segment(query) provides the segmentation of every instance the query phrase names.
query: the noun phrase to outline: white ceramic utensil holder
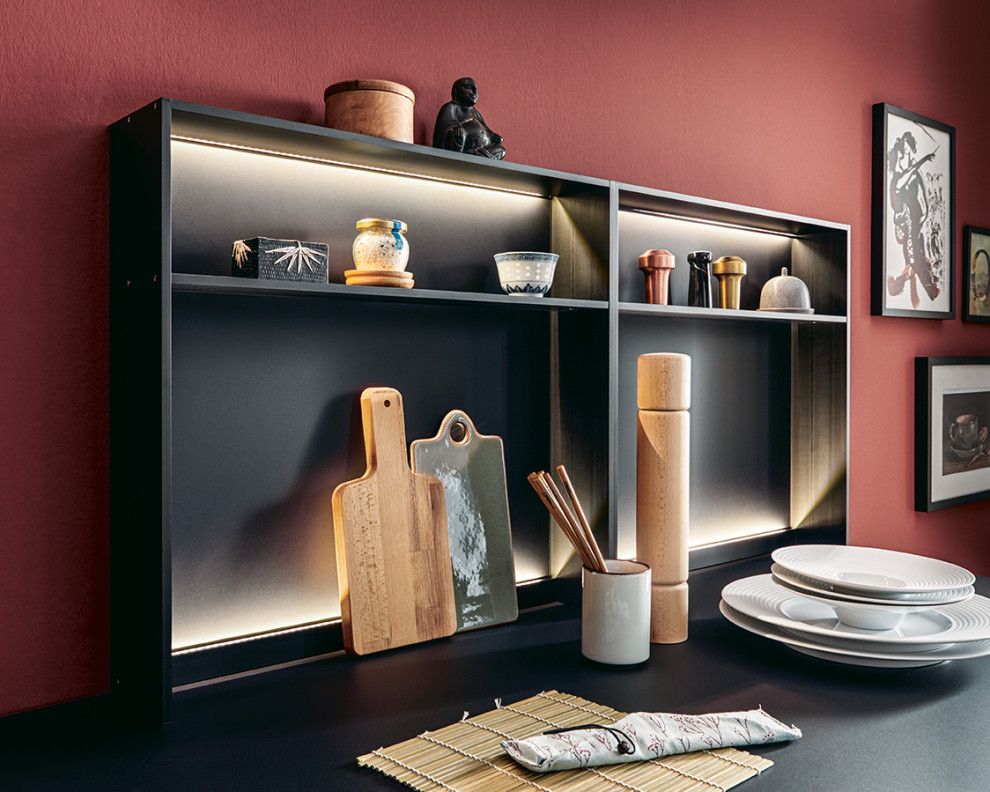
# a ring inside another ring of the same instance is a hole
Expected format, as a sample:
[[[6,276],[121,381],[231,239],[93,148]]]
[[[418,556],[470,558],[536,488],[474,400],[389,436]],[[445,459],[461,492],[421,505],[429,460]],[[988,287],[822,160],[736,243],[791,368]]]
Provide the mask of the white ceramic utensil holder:
[[[596,572],[586,567],[582,568],[582,654],[590,660],[611,665],[633,665],[647,662],[650,654],[650,567],[638,561],[606,559],[607,573]]]

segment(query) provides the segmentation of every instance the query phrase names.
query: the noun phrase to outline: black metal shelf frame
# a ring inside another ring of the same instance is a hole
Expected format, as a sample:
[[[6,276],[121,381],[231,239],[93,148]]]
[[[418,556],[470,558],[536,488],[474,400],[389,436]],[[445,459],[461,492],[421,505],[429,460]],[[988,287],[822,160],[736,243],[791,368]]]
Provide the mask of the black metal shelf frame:
[[[302,471],[291,475],[275,515],[248,515],[241,526],[269,526],[298,505],[303,479],[316,473],[348,479],[363,463],[346,431],[325,427],[325,414],[347,415],[357,383],[385,375],[401,383],[414,433],[436,424],[428,400],[468,402],[505,437],[513,524],[543,583],[525,587],[527,604],[559,596],[559,578],[573,578],[576,564],[542,508],[518,482],[531,469],[566,463],[600,540],[612,554],[628,554],[633,527],[634,450],[629,428],[635,409],[635,358],[644,351],[686,351],[695,357],[697,446],[692,440],[692,499],[701,494],[693,568],[757,554],[800,541],[844,541],[847,511],[848,295],[849,226],[693,197],[160,98],[111,126],[111,307],[112,661],[115,696],[140,720],[169,721],[172,685],[339,650],[339,627],[330,620],[308,629],[246,630],[255,640],[219,640],[173,656],[173,601],[183,599],[189,553],[216,551],[215,528],[228,519],[213,490],[237,499],[250,487],[223,470],[222,459],[253,460],[283,391],[280,377],[297,381],[302,408],[278,419],[289,451],[308,456]],[[668,246],[681,260],[688,250],[721,245],[747,253],[752,275],[742,311],[645,305],[635,256],[643,249]],[[260,216],[296,235],[327,227],[334,258],[328,284],[250,281],[231,277],[222,242],[250,235]],[[416,220],[416,289],[344,286],[354,214],[366,215],[373,199]],[[561,254],[549,297],[509,297],[498,292],[491,250],[520,248],[517,242]],[[807,281],[816,313],[757,312],[752,290],[783,265]],[[309,182],[291,183],[277,169],[281,160],[293,168],[318,168]],[[445,223],[431,222],[439,189],[458,195],[441,209]],[[239,178],[254,187],[271,181],[270,195],[230,189]],[[243,585],[243,569],[231,578],[218,573],[218,585]],[[505,208],[487,211],[486,193],[504,197]],[[264,179],[238,168],[244,161],[261,163]],[[294,462],[289,452],[272,454],[277,471]],[[709,540],[735,522],[738,532],[726,542]],[[214,150],[235,165],[211,165]]]

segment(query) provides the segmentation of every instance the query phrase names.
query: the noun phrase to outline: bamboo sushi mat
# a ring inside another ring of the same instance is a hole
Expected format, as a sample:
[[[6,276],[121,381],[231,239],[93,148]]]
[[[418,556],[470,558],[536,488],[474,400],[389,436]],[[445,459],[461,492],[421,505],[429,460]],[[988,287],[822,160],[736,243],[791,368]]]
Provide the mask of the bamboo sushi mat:
[[[619,720],[627,714],[571,695],[550,690],[507,706],[496,701],[496,709],[459,722],[357,758],[360,766],[373,768],[411,788],[423,792],[523,792],[530,789],[545,792],[695,792],[730,789],[773,765],[772,761],[735,748],[712,749],[626,764],[544,773],[531,772],[514,762],[500,746],[501,740],[527,738],[547,730],[593,722],[608,724]]]

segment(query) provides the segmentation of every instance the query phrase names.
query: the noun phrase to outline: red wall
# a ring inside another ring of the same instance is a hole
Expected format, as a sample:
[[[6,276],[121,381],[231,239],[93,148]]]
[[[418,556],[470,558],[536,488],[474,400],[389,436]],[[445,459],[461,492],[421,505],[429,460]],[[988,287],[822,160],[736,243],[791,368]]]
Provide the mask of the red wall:
[[[913,356],[990,354],[990,325],[870,317],[869,312],[871,104],[884,100],[957,127],[957,244],[966,222],[990,227],[987,74],[981,55],[990,14],[982,1],[899,0],[896,15],[889,0],[759,0],[544,2],[508,0],[474,10],[453,2],[196,0],[136,4],[131,0],[6,0],[0,52],[0,487],[0,714],[106,691],[108,684],[107,124],[160,95],[312,123],[322,123],[322,89],[340,79],[371,77],[401,81],[417,93],[416,141],[426,141],[453,79],[470,74],[481,86],[480,110],[506,140],[510,160],[847,223],[852,225],[850,541],[940,556],[990,575],[990,501],[927,514],[913,512]]]

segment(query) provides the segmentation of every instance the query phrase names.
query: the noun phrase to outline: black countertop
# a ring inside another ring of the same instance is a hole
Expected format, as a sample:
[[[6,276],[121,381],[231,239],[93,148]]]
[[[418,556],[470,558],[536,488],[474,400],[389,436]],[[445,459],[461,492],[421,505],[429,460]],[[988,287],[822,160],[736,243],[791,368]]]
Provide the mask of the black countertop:
[[[581,658],[576,584],[573,601],[524,612],[517,623],[463,634],[428,644],[360,658],[343,655],[176,692],[172,725],[151,731],[84,723],[49,728],[37,717],[22,729],[16,718],[0,724],[0,790],[356,790],[402,790],[397,782],[356,765],[356,756],[458,721],[466,710],[473,715],[492,709],[497,697],[507,704],[545,690],[560,690],[625,711],[714,712],[758,708],[802,729],[804,736],[795,742],[752,748],[776,764],[739,788],[768,792],[785,790],[985,792],[990,785],[990,656],[915,669],[878,669],[847,666],[808,657],[731,625],[718,612],[719,591],[731,580],[768,571],[769,559],[762,558],[695,571],[690,577],[691,617],[689,641],[675,645],[653,645],[649,663],[632,669],[610,669]],[[976,590],[990,595],[990,579],[980,578]]]

